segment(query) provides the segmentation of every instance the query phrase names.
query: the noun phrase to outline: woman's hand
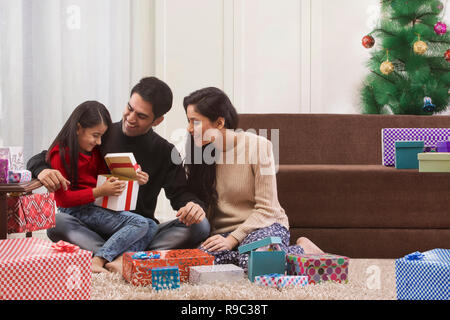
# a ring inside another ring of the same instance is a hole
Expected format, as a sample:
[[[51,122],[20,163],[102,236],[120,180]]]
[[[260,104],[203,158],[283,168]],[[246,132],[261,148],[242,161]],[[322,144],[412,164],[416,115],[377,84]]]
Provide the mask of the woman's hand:
[[[149,176],[146,172],[142,171],[141,167],[139,165],[139,169],[136,172],[137,176],[137,180],[140,186],[143,185],[144,185],[148,182],[149,178]]]
[[[124,181],[119,180],[118,178],[113,176],[113,177],[108,178],[101,186],[93,189],[94,194],[94,198],[96,198],[104,196],[120,196],[125,189],[127,185],[128,184]]]
[[[202,248],[207,250],[208,251],[212,252],[216,251],[231,250],[236,247],[239,243],[233,236],[229,235],[225,238],[223,236],[219,235],[215,235],[205,240],[201,245]]]

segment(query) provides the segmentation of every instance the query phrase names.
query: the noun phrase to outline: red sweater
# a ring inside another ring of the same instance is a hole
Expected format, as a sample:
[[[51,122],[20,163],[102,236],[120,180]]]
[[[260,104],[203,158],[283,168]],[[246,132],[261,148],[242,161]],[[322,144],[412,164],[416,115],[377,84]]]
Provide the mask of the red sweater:
[[[55,198],[57,206],[65,208],[87,204],[95,201],[93,194],[93,188],[95,188],[97,184],[97,175],[108,173],[107,167],[99,151],[98,147],[93,149],[90,156],[79,152],[78,163],[78,189],[74,190],[72,186],[69,186],[68,190],[64,191],[62,187],[55,192]],[[53,169],[59,170],[64,177],[69,180],[69,176],[65,169],[60,157],[59,149],[59,145],[57,145],[50,151],[50,164]],[[70,159],[68,153],[66,153],[66,162],[70,164]]]

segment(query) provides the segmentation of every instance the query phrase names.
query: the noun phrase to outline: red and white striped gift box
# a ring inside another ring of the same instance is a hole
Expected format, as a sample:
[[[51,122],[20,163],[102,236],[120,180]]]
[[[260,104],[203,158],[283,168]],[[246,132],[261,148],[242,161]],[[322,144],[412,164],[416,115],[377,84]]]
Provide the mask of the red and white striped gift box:
[[[90,298],[92,255],[90,251],[83,250],[73,245],[63,242],[55,244],[49,241],[33,238],[25,238],[21,239],[14,239],[0,240],[0,300],[86,300]]]
[[[97,187],[101,186],[107,180],[113,176],[118,178],[120,180],[128,182],[125,189],[120,196],[108,196],[96,198],[95,203],[98,206],[116,211],[126,211],[135,210],[136,206],[139,189],[139,185],[137,179],[137,171],[140,170],[138,165],[134,157],[133,153],[109,153],[105,155],[105,160],[112,173],[108,175],[104,174],[97,177]]]

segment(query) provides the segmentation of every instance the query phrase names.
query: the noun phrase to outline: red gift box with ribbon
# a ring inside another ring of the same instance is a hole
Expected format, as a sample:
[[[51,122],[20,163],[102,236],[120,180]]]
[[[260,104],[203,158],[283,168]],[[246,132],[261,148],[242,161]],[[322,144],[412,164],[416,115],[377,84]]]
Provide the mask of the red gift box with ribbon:
[[[189,279],[189,268],[193,266],[208,265],[214,265],[214,257],[211,255],[199,249],[176,249],[172,250],[146,251],[144,252],[148,254],[159,254],[159,258],[142,259],[134,258],[135,252],[127,252],[123,254],[123,277],[132,284],[138,286],[152,285],[152,274],[151,269],[156,268],[174,266],[178,266],[180,275],[180,282],[187,282]]]
[[[110,153],[105,155],[105,160],[112,174],[99,175],[97,179],[97,187],[98,187],[111,177],[116,177],[120,180],[128,182],[126,188],[120,196],[109,196],[97,198],[95,202],[96,205],[116,211],[128,211],[136,209],[137,198],[139,189],[139,185],[137,181],[137,171],[139,170],[139,166],[136,161],[132,153]]]
[[[39,230],[49,229],[55,227],[55,202],[53,193],[44,193],[40,194],[36,193],[36,194],[23,195],[19,196],[7,196],[7,233],[20,233],[31,232]]]
[[[62,241],[55,243],[45,240],[34,238],[23,238],[21,239],[14,239],[0,240],[0,300],[86,300],[90,299],[92,252],[80,249],[78,246]]]

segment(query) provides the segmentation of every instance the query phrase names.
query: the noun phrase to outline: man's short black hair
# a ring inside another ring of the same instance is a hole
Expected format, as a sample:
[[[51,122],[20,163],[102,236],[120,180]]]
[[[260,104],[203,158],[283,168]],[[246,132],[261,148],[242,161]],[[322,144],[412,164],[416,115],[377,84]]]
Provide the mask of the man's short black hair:
[[[167,113],[171,109],[173,100],[173,95],[171,90],[168,85],[164,82],[155,77],[148,77],[141,79],[139,83],[135,85],[131,91],[130,96],[137,93],[142,97],[144,101],[151,103],[155,119],[160,117]]]

